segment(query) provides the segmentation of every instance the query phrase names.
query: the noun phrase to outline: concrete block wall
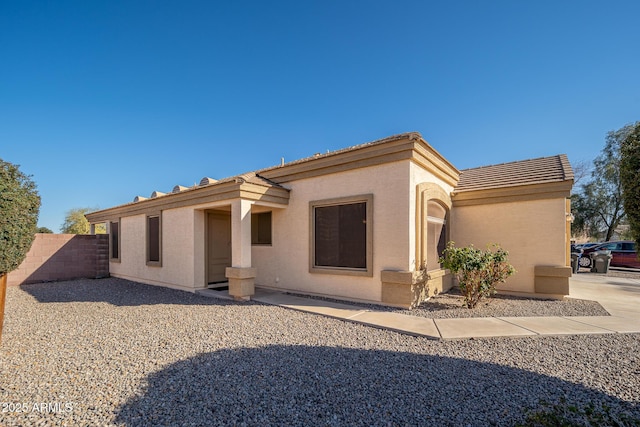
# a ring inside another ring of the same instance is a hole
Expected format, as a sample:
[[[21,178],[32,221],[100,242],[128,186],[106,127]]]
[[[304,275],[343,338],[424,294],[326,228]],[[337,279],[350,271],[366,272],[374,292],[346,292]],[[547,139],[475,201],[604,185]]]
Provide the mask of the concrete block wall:
[[[80,278],[92,278],[107,277],[109,273],[109,242],[108,235],[81,235],[59,234],[36,234],[34,242],[23,263],[15,270],[9,273],[7,278],[9,287],[23,284],[53,281],[68,280]]]

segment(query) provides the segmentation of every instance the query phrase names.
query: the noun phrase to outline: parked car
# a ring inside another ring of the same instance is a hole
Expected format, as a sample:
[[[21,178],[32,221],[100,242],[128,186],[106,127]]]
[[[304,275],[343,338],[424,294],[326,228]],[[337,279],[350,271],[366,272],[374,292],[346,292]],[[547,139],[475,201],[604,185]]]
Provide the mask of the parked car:
[[[576,250],[582,250],[587,249],[601,244],[603,243],[596,242],[598,243],[589,242],[591,243],[586,243],[574,245]]]
[[[610,241],[598,245],[583,249],[583,253],[579,260],[579,265],[582,267],[591,267],[591,261],[590,254],[594,252],[606,250],[611,251],[612,258],[610,266],[618,267],[640,268],[640,263],[637,252],[636,243],[632,241]]]

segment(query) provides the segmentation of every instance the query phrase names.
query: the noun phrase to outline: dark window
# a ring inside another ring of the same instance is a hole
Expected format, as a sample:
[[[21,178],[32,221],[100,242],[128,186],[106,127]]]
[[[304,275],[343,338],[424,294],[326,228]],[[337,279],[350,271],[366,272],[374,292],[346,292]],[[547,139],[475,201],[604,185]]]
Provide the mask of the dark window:
[[[367,269],[367,206],[365,202],[327,206],[318,206],[314,207],[315,233],[315,256],[314,265],[321,267],[335,267],[361,269]]]
[[[635,243],[624,242],[623,244],[622,242],[622,250],[631,251],[635,251]]]
[[[119,222],[110,222],[110,250],[111,248],[110,254],[110,258],[115,260],[119,259]]]
[[[272,212],[265,212],[263,213],[251,214],[251,223],[252,245],[272,245]]]
[[[598,247],[598,250],[612,250],[610,251],[617,250],[621,250],[621,244],[619,243],[606,243],[608,244],[604,244]]]
[[[148,242],[147,261],[151,263],[159,263],[160,261],[161,244],[160,229],[160,216],[148,216],[147,219],[147,234]]]

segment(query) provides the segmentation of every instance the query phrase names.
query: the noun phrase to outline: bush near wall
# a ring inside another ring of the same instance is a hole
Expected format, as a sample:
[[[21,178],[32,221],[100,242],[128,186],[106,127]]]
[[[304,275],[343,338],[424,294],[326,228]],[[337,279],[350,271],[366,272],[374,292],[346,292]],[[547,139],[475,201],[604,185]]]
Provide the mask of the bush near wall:
[[[496,284],[505,282],[507,278],[515,273],[514,267],[507,262],[508,252],[502,249],[497,245],[493,245],[493,249],[489,248],[485,251],[476,248],[472,246],[456,248],[454,242],[449,242],[440,261],[442,267],[450,271],[458,277],[460,289],[465,299],[465,305],[469,308],[474,308],[480,300],[490,297],[496,293]]]

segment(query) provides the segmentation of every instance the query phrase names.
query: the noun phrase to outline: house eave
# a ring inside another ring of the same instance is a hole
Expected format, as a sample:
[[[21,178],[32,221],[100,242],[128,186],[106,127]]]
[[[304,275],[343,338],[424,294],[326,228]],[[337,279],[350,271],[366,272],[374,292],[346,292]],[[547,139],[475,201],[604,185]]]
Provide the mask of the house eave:
[[[240,198],[253,201],[269,203],[275,205],[287,206],[289,202],[289,190],[279,187],[269,187],[246,182],[242,180],[236,180],[189,190],[180,193],[170,194],[114,207],[90,213],[85,216],[90,223],[99,223],[122,217],[144,214],[151,211],[158,211],[198,205],[225,200],[231,200]]]
[[[395,139],[382,140],[378,143],[374,143],[349,150],[332,153],[303,161],[259,171],[260,175],[276,183],[284,183],[292,181],[337,173],[395,162],[409,160],[419,165],[435,175],[450,185],[455,186],[458,181],[460,172],[448,161],[432,147],[417,133],[403,134]]]
[[[461,172],[425,141],[419,133],[411,132],[333,152],[304,159],[279,166],[264,169],[227,180],[200,187],[185,190],[138,201],[91,213],[86,215],[90,223],[104,222],[113,218],[142,214],[148,212],[204,204],[217,201],[241,198],[285,206],[289,203],[289,190],[280,186],[280,184],[302,179],[311,178],[400,161],[409,161],[418,165],[451,186],[456,186]],[[249,181],[251,173],[265,181],[266,185]]]
[[[535,200],[559,198],[566,198],[570,197],[573,180],[570,180],[561,181],[528,185],[511,186],[494,188],[459,191],[452,192],[452,201],[454,207],[516,202]]]

